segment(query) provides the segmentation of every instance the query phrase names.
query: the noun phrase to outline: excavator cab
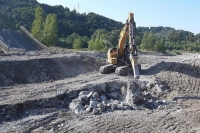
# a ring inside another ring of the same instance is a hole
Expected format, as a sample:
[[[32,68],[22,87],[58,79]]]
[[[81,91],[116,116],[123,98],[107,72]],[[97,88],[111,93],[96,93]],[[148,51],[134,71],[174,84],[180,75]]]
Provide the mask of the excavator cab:
[[[111,48],[108,50],[107,57],[109,62],[115,65],[117,65],[118,61],[117,62],[118,49],[116,48]]]

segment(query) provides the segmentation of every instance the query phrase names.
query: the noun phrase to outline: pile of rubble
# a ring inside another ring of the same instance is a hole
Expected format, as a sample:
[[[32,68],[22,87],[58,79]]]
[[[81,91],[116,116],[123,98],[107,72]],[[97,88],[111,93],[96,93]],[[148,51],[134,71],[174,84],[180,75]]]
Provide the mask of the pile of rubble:
[[[168,92],[169,90],[167,87],[156,79],[154,82],[140,82],[135,80],[131,81],[128,81],[127,83],[120,86],[116,88],[112,87],[104,86],[103,89],[86,90],[80,91],[77,98],[73,99],[69,106],[69,108],[75,112],[77,114],[88,113],[93,112],[94,115],[99,114],[103,112],[118,110],[128,110],[135,109],[133,110],[140,109],[148,108],[151,109],[158,108],[158,106],[166,104],[166,100],[162,100],[158,99],[158,95]],[[157,96],[155,92],[157,92]]]

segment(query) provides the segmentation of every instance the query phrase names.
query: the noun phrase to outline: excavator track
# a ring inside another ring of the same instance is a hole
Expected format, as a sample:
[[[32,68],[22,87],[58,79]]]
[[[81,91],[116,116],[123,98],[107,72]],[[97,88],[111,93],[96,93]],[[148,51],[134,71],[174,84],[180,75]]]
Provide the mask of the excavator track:
[[[112,64],[108,64],[108,65],[101,66],[99,70],[100,73],[104,74],[108,74],[114,72],[116,67]]]
[[[131,74],[133,73],[133,69],[132,66],[128,65],[124,66],[117,66],[112,64],[108,64],[108,65],[101,66],[99,70],[100,73],[105,74],[109,74],[115,72],[116,75],[122,76],[126,75]],[[139,71],[141,71],[141,65],[140,64],[138,65]]]
[[[133,72],[133,68],[132,67],[127,65],[128,66],[121,66],[116,68],[115,70],[115,74],[120,76],[129,75],[127,74],[132,74]],[[141,65],[139,63],[138,67],[140,73],[141,70]],[[135,78],[140,78],[138,77],[137,77]],[[136,76],[135,74],[134,76]]]
[[[132,67],[130,66],[119,66],[121,67],[117,67],[115,70],[115,74],[116,74],[120,76],[128,75],[128,74],[133,72]]]

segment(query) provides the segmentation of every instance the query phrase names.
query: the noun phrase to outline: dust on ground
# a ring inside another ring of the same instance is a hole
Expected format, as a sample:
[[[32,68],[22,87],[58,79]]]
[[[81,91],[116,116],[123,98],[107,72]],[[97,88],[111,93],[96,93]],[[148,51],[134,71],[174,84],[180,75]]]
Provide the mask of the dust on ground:
[[[156,53],[140,53],[139,62],[142,66],[141,77],[137,82],[140,82],[143,92],[150,93],[151,97],[151,101],[156,103],[157,100],[164,101],[165,104],[156,108],[148,108],[121,110],[107,110],[100,114],[94,115],[92,112],[76,114],[73,110],[69,108],[70,103],[77,99],[81,91],[92,91],[104,84],[111,86],[116,84],[119,85],[134,79],[132,74],[125,76],[118,76],[113,73],[108,75],[100,74],[98,70],[100,66],[106,63],[106,55],[93,52],[70,52],[66,54],[34,54],[1,56],[0,63],[0,121],[0,131],[3,132],[75,132],[184,132],[186,133],[191,132],[196,133],[200,132],[200,70],[200,55],[187,53],[182,55],[168,55]],[[148,87],[148,83],[155,83],[157,78],[169,90],[161,93],[153,87]],[[152,100],[155,97],[155,101]]]

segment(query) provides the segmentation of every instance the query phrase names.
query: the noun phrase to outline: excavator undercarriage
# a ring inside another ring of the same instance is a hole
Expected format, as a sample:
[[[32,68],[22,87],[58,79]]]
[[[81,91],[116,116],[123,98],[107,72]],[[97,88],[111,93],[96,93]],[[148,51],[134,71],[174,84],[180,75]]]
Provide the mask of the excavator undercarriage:
[[[116,74],[120,76],[122,76],[127,75],[133,73],[137,73],[135,74],[134,74],[136,78],[140,78],[138,77],[140,70],[141,72],[141,66],[142,65],[138,64],[138,71],[134,72],[134,70],[137,70],[135,69],[133,70],[132,66],[130,65],[121,65],[123,66],[117,65],[109,64],[107,65],[101,66],[99,70],[101,72],[99,73],[105,74],[109,74],[114,72]]]

